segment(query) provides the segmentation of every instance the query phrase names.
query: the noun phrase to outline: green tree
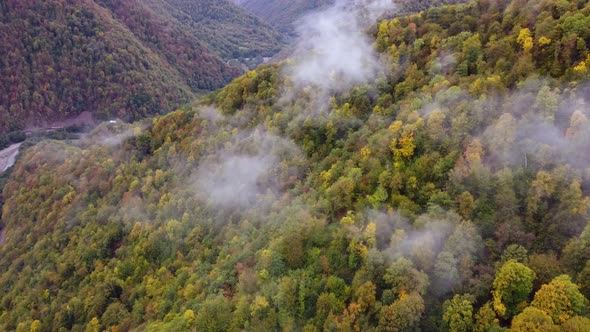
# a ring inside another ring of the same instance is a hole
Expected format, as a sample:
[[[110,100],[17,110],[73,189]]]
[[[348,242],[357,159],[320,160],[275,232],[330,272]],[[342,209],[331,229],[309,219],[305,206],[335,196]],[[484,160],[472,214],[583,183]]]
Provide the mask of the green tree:
[[[445,122],[446,116],[440,109],[436,109],[429,115],[426,128],[428,134],[433,141],[437,142],[441,141],[446,136],[445,127]]]
[[[590,296],[590,260],[588,260],[583,270],[578,273],[577,277],[577,281],[580,287],[580,290],[584,295],[586,297]]]
[[[496,316],[496,314],[490,301],[482,306],[476,314],[475,319],[474,332],[486,332],[496,330],[500,328],[499,321]]]
[[[357,289],[355,290],[354,295],[355,301],[360,307],[360,312],[364,312],[368,310],[374,306],[376,302],[376,286],[370,281],[368,281],[363,284]]]
[[[386,284],[390,286],[393,291],[397,294],[414,292],[421,294],[425,293],[429,285],[428,275],[415,269],[412,262],[404,257],[398,258],[398,259],[388,267],[383,277]]]
[[[210,297],[204,302],[195,319],[195,325],[198,331],[217,332],[227,331],[231,321],[231,308],[225,298],[220,295]]]
[[[341,313],[345,306],[343,302],[337,299],[336,295],[333,293],[321,293],[318,298],[316,302],[316,318],[319,322],[319,325],[322,326],[330,313],[336,314]]]
[[[442,284],[445,290],[452,291],[455,286],[458,285],[461,280],[457,266],[458,262],[457,258],[449,251],[442,251],[437,257],[435,264],[434,270],[434,274]]]
[[[510,260],[514,260],[520,263],[527,264],[528,260],[527,251],[525,248],[520,245],[516,244],[511,244],[506,248],[502,254],[500,261],[502,263],[504,263]]]
[[[472,295],[468,294],[461,295],[457,294],[453,298],[446,301],[443,305],[443,320],[448,326],[450,332],[465,332],[472,331],[473,327],[473,305],[474,299]]]
[[[471,193],[467,191],[461,193],[457,198],[458,209],[458,213],[465,219],[470,219],[472,213],[475,207],[475,201]]]
[[[493,284],[493,288],[492,292],[493,298],[493,305],[494,309],[501,317],[508,318],[512,317],[520,312],[525,306],[532,289],[535,273],[525,265],[514,260],[508,260],[497,272]]]
[[[534,283],[534,289],[540,289],[541,285],[549,283],[555,277],[564,273],[564,270],[560,262],[555,254],[551,253],[549,254],[533,254],[529,256],[528,262],[528,266],[535,272],[537,277]]]
[[[539,91],[536,98],[535,103],[535,107],[539,109],[543,117],[550,121],[554,121],[556,112],[557,112],[559,104],[559,91],[552,91],[548,85],[544,85]]]
[[[389,332],[399,332],[412,331],[418,326],[425,309],[424,302],[421,296],[417,293],[409,293],[411,294],[402,293],[397,301],[390,305],[382,307],[378,327],[378,331]]]
[[[353,198],[355,183],[351,178],[342,176],[335,183],[328,188],[327,193],[327,197],[332,204],[334,210],[338,211],[351,206]]]

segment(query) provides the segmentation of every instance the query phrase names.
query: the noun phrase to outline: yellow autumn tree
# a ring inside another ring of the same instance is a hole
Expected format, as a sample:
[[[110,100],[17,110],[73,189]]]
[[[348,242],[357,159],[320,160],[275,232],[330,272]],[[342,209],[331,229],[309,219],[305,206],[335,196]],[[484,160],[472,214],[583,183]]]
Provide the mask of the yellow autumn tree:
[[[541,310],[550,316],[557,325],[563,323],[575,315],[580,315],[585,308],[586,299],[580,292],[578,286],[572,282],[570,275],[560,275],[552,280],[549,284],[543,285],[539,291],[537,291],[530,305]]]
[[[400,138],[392,140],[390,147],[394,155],[395,160],[398,161],[404,158],[408,159],[412,157],[414,153],[416,147],[414,141],[414,133],[411,131],[407,131],[402,134]]]
[[[543,47],[550,44],[553,41],[549,38],[544,36],[541,36],[538,42],[539,46]]]
[[[533,40],[530,29],[526,28],[522,28],[524,29],[521,29],[517,38],[517,41],[521,46],[526,53],[530,52],[533,46]]]
[[[527,307],[523,312],[518,315],[513,319],[511,327],[509,331],[512,332],[545,332],[558,331],[551,318],[544,312],[536,308],[532,307]]]

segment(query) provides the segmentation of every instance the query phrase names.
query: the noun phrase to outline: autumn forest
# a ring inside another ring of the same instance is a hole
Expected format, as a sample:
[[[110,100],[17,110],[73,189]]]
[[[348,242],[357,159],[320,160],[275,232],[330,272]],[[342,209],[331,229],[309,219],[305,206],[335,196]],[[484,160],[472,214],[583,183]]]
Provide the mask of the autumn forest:
[[[0,129],[8,143],[25,140],[15,165],[0,176],[2,211],[0,245],[0,330],[11,331],[478,331],[590,331],[590,1],[578,0],[364,1],[310,2],[293,28],[279,29],[254,10],[256,1],[241,2],[172,0],[86,1],[8,1],[0,1],[0,42],[12,48],[0,51]],[[15,136],[35,115],[57,120],[87,110],[105,123],[47,136]],[[280,51],[283,55],[252,67],[243,59],[272,57]],[[296,13],[303,7],[285,7],[285,11]],[[277,15],[270,6],[264,15]]]

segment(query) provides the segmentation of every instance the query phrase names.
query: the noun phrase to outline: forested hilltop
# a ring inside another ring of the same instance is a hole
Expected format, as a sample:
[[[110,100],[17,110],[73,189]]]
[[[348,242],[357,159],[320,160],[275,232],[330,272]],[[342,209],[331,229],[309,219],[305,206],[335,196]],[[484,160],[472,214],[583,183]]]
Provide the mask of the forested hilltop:
[[[590,2],[586,0],[479,0],[460,5],[442,7],[378,23],[370,40],[387,69],[373,75],[348,71],[370,82],[349,87],[338,73],[310,87],[315,72],[298,73],[292,61],[253,70],[193,106],[137,124],[104,124],[74,145],[47,140],[28,150],[15,167],[4,190],[3,222],[7,233],[0,251],[0,330],[27,331],[588,331],[590,286],[590,160],[589,85]],[[351,43],[347,64],[358,49]]]
[[[271,55],[280,49],[280,35],[246,12],[230,2],[202,0],[192,2],[176,0],[149,0],[96,1],[84,0],[58,1],[56,0],[0,1],[0,91],[0,134],[46,123],[72,118],[84,111],[89,111],[104,119],[118,117],[129,120],[170,111],[191,100],[195,92],[220,88],[239,75],[242,70],[226,63],[229,59]],[[203,24],[218,32],[211,34],[202,28]]]

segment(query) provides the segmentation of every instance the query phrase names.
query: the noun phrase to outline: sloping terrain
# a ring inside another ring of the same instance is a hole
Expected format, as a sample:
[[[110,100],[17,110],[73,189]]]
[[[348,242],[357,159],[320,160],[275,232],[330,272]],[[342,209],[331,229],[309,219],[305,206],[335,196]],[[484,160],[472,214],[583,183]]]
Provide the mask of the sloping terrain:
[[[129,120],[169,111],[191,100],[194,92],[219,88],[238,75],[241,70],[226,63],[230,58],[256,55],[263,56],[274,52],[279,48],[278,35],[233,4],[203,0],[190,7],[183,1],[152,1],[146,2],[135,0],[112,1],[106,0],[96,1],[84,0],[56,1],[27,0],[23,1],[4,1],[0,5],[0,89],[4,92],[0,96],[0,134],[47,122],[73,117],[84,111],[90,111],[102,119],[117,117]],[[216,30],[216,34],[205,39],[209,30],[200,29],[205,25]],[[180,20],[186,16],[192,17],[189,23]],[[217,48],[208,49],[212,45],[221,45]]]
[[[589,92],[590,3],[586,1],[480,0],[382,21],[372,37],[382,72],[344,90],[328,86],[346,80],[337,73],[323,84],[297,86],[288,63],[259,67],[190,107],[137,124],[104,124],[75,144],[47,140],[26,151],[17,163],[4,189],[3,222],[6,226],[5,244],[0,248],[0,329],[10,331],[466,331],[585,331],[590,324],[588,300],[590,293],[590,159]]]

